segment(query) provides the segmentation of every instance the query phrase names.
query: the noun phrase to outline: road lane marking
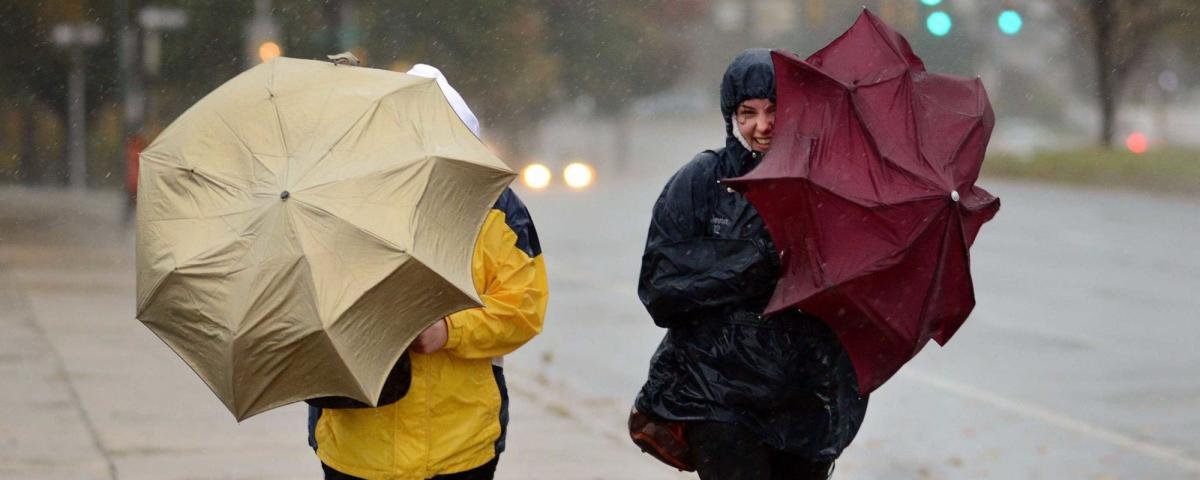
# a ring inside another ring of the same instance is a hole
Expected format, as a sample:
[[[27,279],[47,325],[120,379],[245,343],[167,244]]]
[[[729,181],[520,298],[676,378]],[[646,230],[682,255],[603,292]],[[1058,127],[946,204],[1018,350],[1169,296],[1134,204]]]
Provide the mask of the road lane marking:
[[[1200,459],[1190,457],[1181,450],[1153,442],[1138,439],[1111,429],[1072,418],[1036,404],[1008,398],[962,383],[911,369],[900,370],[898,375],[963,397],[972,399],[999,409],[1037,420],[1081,435],[1108,443],[1173,465],[1190,472],[1200,473]],[[582,284],[597,290],[611,292],[622,296],[636,295],[636,289],[628,283],[607,282],[572,267],[556,265],[559,274],[569,281]]]
[[[1004,397],[967,384],[912,369],[906,369],[899,372],[897,376],[911,380],[989,405],[996,408],[1041,421],[1078,434],[1112,444],[1174,465],[1190,472],[1200,472],[1200,460],[1187,456],[1183,451],[1156,443],[1138,439],[1104,427],[1072,418],[1036,404]]]

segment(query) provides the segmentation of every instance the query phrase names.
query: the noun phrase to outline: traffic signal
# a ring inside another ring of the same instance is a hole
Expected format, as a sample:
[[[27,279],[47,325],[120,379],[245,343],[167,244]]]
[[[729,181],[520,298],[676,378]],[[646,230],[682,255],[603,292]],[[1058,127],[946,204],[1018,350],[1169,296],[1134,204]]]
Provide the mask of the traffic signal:
[[[1019,12],[1012,10],[1005,10],[998,16],[998,26],[1001,32],[1012,37],[1021,31],[1023,24],[1023,19]]]
[[[927,18],[926,25],[929,32],[935,36],[942,37],[948,34],[952,27],[952,20],[949,14],[941,10],[931,13]]]
[[[942,0],[921,0],[921,3],[927,6],[936,6],[940,4]]]

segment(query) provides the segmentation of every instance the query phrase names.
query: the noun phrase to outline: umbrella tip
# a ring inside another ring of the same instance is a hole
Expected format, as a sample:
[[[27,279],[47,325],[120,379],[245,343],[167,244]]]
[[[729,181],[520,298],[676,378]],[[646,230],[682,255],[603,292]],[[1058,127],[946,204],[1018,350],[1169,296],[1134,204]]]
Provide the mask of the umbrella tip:
[[[345,65],[360,66],[360,61],[352,52],[347,51],[337,54],[331,55],[327,55],[327,58],[335,65]]]

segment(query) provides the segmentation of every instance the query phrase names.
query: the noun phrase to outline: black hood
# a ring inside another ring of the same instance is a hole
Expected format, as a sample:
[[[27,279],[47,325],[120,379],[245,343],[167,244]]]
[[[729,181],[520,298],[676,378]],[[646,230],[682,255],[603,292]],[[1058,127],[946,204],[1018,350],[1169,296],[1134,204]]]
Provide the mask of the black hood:
[[[727,138],[726,143],[728,147],[745,150],[733,135],[733,126],[730,119],[738,104],[747,99],[766,98],[774,102],[776,98],[775,82],[773,65],[769,48],[750,48],[737,55],[727,68],[722,80],[720,92],[720,105],[726,128]]]

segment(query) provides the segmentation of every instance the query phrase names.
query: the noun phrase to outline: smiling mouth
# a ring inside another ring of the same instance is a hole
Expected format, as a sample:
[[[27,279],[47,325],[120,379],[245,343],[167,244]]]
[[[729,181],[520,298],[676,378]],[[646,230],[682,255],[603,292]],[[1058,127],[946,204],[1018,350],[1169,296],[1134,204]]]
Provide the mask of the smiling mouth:
[[[767,137],[768,138],[756,137],[753,139],[755,143],[761,146],[768,147],[770,146],[771,142],[771,138]]]

